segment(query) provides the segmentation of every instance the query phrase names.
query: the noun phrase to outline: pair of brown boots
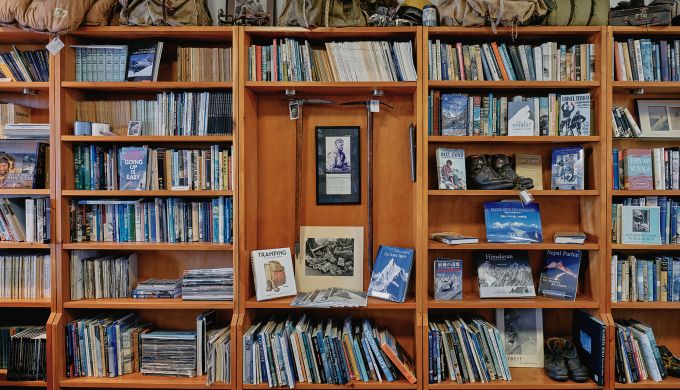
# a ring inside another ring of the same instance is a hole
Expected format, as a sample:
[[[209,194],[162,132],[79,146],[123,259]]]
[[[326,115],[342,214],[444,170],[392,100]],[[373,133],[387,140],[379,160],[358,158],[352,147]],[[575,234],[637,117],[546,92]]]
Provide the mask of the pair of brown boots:
[[[466,158],[467,184],[469,189],[489,190],[526,189],[534,188],[533,179],[524,177],[518,175],[511,166],[511,160],[507,155],[501,154],[496,154],[492,155],[486,154],[481,155],[471,155]]]

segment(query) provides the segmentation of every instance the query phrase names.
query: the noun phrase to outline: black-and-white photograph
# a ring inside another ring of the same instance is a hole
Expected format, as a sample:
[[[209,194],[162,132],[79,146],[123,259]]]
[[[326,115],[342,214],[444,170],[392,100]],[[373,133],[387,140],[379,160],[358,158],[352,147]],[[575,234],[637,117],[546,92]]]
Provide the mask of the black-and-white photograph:
[[[666,107],[664,106],[648,106],[648,112],[651,130],[652,131],[657,132],[661,131],[666,132],[670,131],[669,122]]]
[[[671,138],[680,137],[680,100],[662,99],[655,100],[649,99],[636,99],[638,109],[639,119],[639,126],[642,133],[640,137],[658,137]]]
[[[141,135],[142,126],[142,122],[140,121],[129,121],[127,135],[130,136],[137,136]]]
[[[478,266],[477,271],[480,295],[481,298],[522,297],[531,297],[535,296],[535,292],[531,270],[527,253],[519,251],[500,251],[496,252],[485,252],[476,254]]]
[[[345,173],[351,171],[351,144],[350,137],[347,136],[343,137],[326,137],[326,162],[325,164],[327,173]]]
[[[557,156],[556,160],[556,164],[559,168],[558,183],[562,186],[573,184],[577,184],[578,179],[575,173],[575,164],[578,157],[572,154],[568,154],[566,155],[561,155]]]
[[[632,231],[636,233],[645,233],[650,232],[650,210],[640,209],[632,209],[633,217],[633,222]]]
[[[680,107],[674,106],[670,107],[668,107],[668,115],[670,124],[670,128],[676,129],[680,129]]]
[[[542,313],[542,309],[517,309],[508,308],[504,309],[497,309],[496,314],[497,325],[503,338],[506,353],[508,357],[508,365],[511,367],[543,367],[543,334]]]
[[[354,273],[354,238],[308,238],[305,243],[305,275],[312,276],[352,276]]]
[[[361,188],[359,139],[360,127],[316,127],[317,158],[317,170],[316,174],[317,184],[317,204],[358,204],[361,200]]]

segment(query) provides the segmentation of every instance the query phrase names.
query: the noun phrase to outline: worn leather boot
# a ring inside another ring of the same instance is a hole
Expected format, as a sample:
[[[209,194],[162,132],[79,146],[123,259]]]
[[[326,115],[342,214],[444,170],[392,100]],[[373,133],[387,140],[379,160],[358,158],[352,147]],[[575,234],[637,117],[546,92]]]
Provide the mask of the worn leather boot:
[[[517,187],[521,187],[524,189],[531,189],[534,187],[533,180],[530,178],[523,177],[518,175],[511,166],[509,157],[503,154],[496,154],[491,157],[491,164],[492,168],[499,176],[503,177],[510,178]]]
[[[491,160],[491,155],[471,155],[466,158],[467,184],[469,189],[492,190],[497,190],[510,189],[514,188],[513,180],[509,178],[499,176],[492,168],[490,164]]]
[[[554,380],[562,382],[567,381],[569,377],[569,372],[563,354],[564,339],[554,337],[547,339],[544,350],[544,360],[545,358],[544,366],[547,376]]]
[[[667,375],[675,377],[680,377],[680,359],[672,354],[668,348],[664,346],[658,346],[659,351],[663,362],[664,367],[666,370]]]
[[[588,374],[589,374],[588,368],[583,364],[579,356],[576,348],[572,341],[567,338],[564,342],[563,354],[565,361],[567,367],[569,372],[569,376],[573,381],[578,382],[586,382],[589,378]]]

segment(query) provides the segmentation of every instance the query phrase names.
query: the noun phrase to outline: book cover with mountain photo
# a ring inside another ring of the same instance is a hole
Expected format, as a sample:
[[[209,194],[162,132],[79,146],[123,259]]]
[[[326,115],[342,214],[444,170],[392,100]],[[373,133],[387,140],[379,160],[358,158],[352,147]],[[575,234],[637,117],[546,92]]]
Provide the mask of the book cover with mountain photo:
[[[542,242],[542,228],[540,216],[539,207],[537,203],[531,203],[524,205],[518,201],[502,201],[498,202],[484,202],[486,233],[488,242],[505,243],[538,243]]]
[[[527,251],[489,251],[475,253],[476,260],[478,268],[478,279],[480,298],[502,298],[535,297],[535,292],[529,258]]]
[[[582,254],[580,250],[547,250],[543,270],[540,277],[538,291],[540,295],[548,297],[569,300],[575,300],[576,296],[581,257]]]
[[[388,246],[380,246],[376,258],[368,290],[368,295],[373,297],[396,302],[404,302],[406,295],[413,262],[414,250],[409,248],[403,248]]]

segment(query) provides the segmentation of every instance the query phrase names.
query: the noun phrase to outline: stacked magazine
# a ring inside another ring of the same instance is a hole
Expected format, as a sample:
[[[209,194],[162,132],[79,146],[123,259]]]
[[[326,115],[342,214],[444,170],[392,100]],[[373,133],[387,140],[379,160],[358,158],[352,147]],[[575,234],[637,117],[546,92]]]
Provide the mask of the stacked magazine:
[[[329,289],[316,290],[305,293],[298,293],[289,306],[306,307],[317,307],[321,308],[340,307],[365,307],[367,304],[367,293],[362,291],[355,291],[342,288],[327,288]]]
[[[147,375],[157,375],[187,377],[192,377],[196,376],[196,357],[197,350],[196,335],[196,331],[181,331],[157,330],[142,335],[141,340],[141,348],[142,352],[141,363],[141,373]]]
[[[131,296],[134,298],[176,298],[180,296],[182,285],[181,279],[148,279],[146,281],[140,282],[134,290],[132,290]]]
[[[183,274],[182,285],[182,298],[185,300],[233,300],[233,279],[234,275],[233,268],[218,268],[216,269],[205,269],[185,270]]]

